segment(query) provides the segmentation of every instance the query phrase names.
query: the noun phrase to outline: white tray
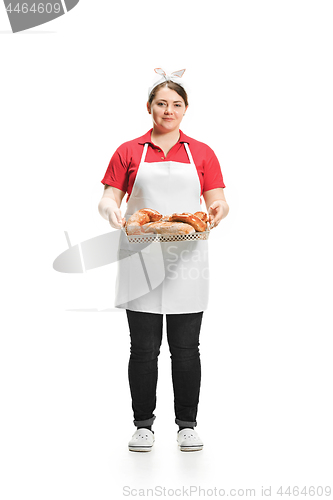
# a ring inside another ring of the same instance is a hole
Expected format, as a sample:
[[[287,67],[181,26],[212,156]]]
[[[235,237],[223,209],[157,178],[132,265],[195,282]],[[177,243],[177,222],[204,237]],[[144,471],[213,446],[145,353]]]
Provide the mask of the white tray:
[[[131,235],[127,235],[126,231],[124,227],[122,229],[125,233],[130,243],[144,243],[161,242],[184,241],[208,240],[210,232],[210,229],[214,226],[207,223],[208,227],[208,230],[201,232],[197,232],[189,234],[153,234]]]

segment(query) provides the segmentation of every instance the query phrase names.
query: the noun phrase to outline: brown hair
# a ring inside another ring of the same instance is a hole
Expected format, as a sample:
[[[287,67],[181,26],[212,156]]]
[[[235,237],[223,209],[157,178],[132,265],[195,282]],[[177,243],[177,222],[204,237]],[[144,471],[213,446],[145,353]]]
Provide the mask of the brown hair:
[[[163,82],[155,87],[154,87],[149,96],[148,102],[151,104],[157,93],[161,88],[166,87],[177,92],[184,101],[186,108],[188,105],[188,97],[186,92],[184,88],[180,85],[170,80],[166,80],[168,81]]]

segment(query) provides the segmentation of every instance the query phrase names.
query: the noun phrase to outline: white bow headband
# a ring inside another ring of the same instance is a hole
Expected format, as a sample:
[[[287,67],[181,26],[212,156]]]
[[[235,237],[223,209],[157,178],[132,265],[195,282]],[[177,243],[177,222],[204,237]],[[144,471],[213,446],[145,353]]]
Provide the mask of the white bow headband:
[[[148,95],[149,96],[154,88],[158,85],[166,81],[170,81],[170,80],[175,83],[184,87],[184,86],[180,80],[186,70],[184,69],[173,72],[171,74],[167,74],[163,69],[159,68],[155,68],[154,70],[157,74],[162,75],[162,78],[153,84],[153,86],[149,88]]]

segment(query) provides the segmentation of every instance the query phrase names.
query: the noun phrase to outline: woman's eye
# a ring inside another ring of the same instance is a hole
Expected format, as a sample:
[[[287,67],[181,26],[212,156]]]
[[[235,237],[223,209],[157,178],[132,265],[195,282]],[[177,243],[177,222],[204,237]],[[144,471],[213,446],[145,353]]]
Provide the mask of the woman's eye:
[[[158,103],[158,106],[164,106],[164,103]]]

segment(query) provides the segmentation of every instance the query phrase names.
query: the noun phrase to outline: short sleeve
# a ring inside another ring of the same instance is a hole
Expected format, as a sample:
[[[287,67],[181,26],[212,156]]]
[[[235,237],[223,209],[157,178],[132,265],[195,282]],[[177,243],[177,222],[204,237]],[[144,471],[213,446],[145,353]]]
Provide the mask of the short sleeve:
[[[108,185],[118,188],[126,193],[128,186],[128,162],[124,153],[123,147],[119,147],[114,154],[111,159],[105,174],[101,182]]]
[[[204,168],[204,177],[203,192],[213,189],[220,188],[225,188],[223,177],[220,164],[213,150],[207,146],[205,157]]]

